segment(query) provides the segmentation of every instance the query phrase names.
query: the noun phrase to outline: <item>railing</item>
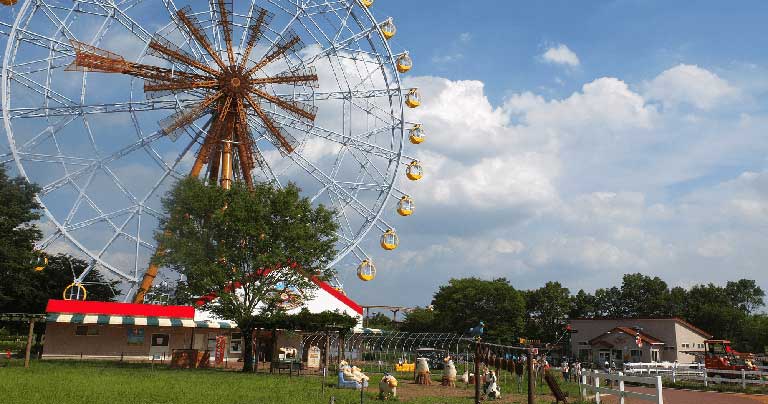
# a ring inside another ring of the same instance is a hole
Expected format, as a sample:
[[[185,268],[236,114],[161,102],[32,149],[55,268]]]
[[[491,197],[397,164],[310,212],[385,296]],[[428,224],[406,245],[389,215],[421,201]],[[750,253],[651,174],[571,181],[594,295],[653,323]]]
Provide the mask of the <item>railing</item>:
[[[659,375],[675,384],[679,381],[696,381],[703,382],[704,386],[708,387],[710,383],[719,383],[740,384],[743,389],[749,385],[760,385],[764,386],[768,384],[768,366],[757,366],[757,371],[735,370],[705,369],[704,364],[694,363],[627,363],[624,366],[624,374],[640,375],[644,374],[653,375]]]
[[[662,380],[661,376],[649,377],[629,376],[625,375],[621,372],[614,374],[595,372],[583,373],[579,382],[580,395],[583,400],[587,399],[588,392],[594,393],[595,403],[601,404],[601,393],[613,395],[619,397],[619,404],[625,404],[625,397],[629,397],[642,400],[654,402],[658,404],[663,404],[662,384]],[[642,393],[633,391],[629,391],[625,389],[625,382],[655,386],[655,394]],[[601,381],[610,382],[611,387],[601,386]]]

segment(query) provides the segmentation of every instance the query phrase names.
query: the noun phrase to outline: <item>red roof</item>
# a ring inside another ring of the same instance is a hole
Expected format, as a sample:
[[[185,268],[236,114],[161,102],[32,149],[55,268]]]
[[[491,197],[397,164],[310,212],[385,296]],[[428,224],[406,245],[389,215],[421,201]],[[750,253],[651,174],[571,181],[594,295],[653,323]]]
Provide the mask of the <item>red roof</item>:
[[[352,300],[347,296],[338,290],[334,288],[326,282],[322,281],[315,277],[312,278],[312,280],[316,285],[330,294],[356,312],[361,315],[363,314],[363,308],[358,304]]]
[[[49,300],[45,312],[54,313],[91,314],[160,317],[194,319],[194,308],[190,306],[168,306],[148,304],[119,303],[115,302],[86,301],[71,300]]]
[[[590,345],[611,334],[619,332],[626,334],[634,338],[637,336],[638,332],[632,328],[626,327],[615,327],[615,328],[596,337],[589,341]],[[639,332],[641,340],[646,343],[651,344],[663,344],[663,341],[660,340],[641,331]]]

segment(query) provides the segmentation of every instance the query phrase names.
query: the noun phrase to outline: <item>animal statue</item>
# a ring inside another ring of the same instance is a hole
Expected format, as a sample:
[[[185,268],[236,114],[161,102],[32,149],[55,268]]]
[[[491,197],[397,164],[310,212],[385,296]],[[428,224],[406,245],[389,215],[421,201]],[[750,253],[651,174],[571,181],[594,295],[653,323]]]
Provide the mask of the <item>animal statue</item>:
[[[417,374],[415,382],[418,384],[428,385],[431,384],[430,372],[429,367],[428,360],[425,358],[417,358],[416,369],[416,374]]]
[[[379,383],[379,399],[387,399],[391,397],[393,398],[397,397],[397,386],[398,382],[395,377],[388,373],[384,373],[383,377]]]
[[[355,366],[352,366],[351,370],[354,375],[357,379],[359,381],[369,381],[370,378],[361,371],[361,369]]]
[[[443,386],[455,387],[457,374],[456,368],[454,363],[450,356],[449,356],[444,359],[445,364],[444,365],[442,381]]]
[[[470,329],[469,330],[469,334],[474,338],[478,340],[481,338],[484,332],[485,325],[483,321],[480,321],[478,325]]]
[[[498,380],[496,374],[494,370],[490,370],[485,374],[486,378],[484,387],[483,391],[485,396],[490,399],[500,399],[501,395],[498,385]]]
[[[353,372],[353,368],[349,365],[347,361],[343,360],[339,362],[339,368],[343,374],[344,380],[349,381],[353,381],[360,382],[363,380]]]
[[[470,373],[467,371],[465,371],[460,377],[462,382],[466,384],[469,383],[470,377]]]

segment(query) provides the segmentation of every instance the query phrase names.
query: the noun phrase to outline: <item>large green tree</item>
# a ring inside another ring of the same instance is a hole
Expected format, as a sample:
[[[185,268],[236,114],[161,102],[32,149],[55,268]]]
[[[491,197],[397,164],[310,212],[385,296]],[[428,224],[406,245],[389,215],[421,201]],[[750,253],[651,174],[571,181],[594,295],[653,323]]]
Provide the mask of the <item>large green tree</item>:
[[[526,308],[528,317],[526,327],[526,335],[530,338],[538,339],[544,341],[555,341],[561,335],[568,316],[571,303],[569,289],[564,287],[558,282],[553,282],[549,281],[541,288],[526,292]]]
[[[229,190],[213,185],[208,185],[195,178],[188,178],[178,182],[163,200],[165,217],[159,227],[165,230],[156,234],[156,239],[163,249],[153,258],[156,263],[169,267],[184,275],[187,280],[179,286],[186,294],[200,296],[213,292],[217,299],[204,301],[204,308],[221,318],[236,321],[244,336],[244,371],[252,371],[251,337],[255,326],[267,317],[280,314],[284,294],[299,291],[306,296],[317,288],[309,277],[330,278],[334,272],[326,267],[336,253],[335,249],[337,224],[333,219],[333,212],[322,206],[313,207],[308,199],[300,197],[300,190],[292,184],[281,189],[266,183],[258,183],[251,189],[238,182]]]
[[[652,277],[638,273],[632,274],[625,274],[622,281],[620,301],[620,307],[616,310],[621,317],[639,318],[660,317],[668,315],[667,310],[667,304],[669,297],[669,290],[667,284],[658,277]]]
[[[399,330],[407,332],[424,332],[439,331],[441,330],[436,320],[436,314],[433,308],[428,308],[416,307],[406,313],[404,321],[400,325]]]
[[[7,174],[4,167],[0,165],[0,230],[0,278],[3,282],[0,286],[0,307],[9,307],[17,302],[18,295],[14,291],[15,285],[23,285],[25,276],[30,268],[30,262],[33,258],[35,242],[42,236],[39,230],[33,223],[40,218],[39,205],[34,197],[39,190],[39,187],[20,178],[10,178]]]
[[[432,304],[436,312],[437,322],[440,328],[444,330],[465,333],[472,327],[476,326],[480,321],[484,321],[487,327],[486,338],[503,343],[511,343],[516,341],[523,331],[525,322],[525,302],[522,294],[518,291],[504,278],[495,279],[490,281],[473,278],[451,279],[447,285],[441,286],[434,296]]]

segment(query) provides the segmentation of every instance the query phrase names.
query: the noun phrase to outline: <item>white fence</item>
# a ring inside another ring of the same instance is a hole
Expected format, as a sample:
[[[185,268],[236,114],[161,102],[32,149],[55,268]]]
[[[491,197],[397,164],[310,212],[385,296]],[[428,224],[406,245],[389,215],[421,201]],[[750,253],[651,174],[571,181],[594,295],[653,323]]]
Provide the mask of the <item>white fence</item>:
[[[706,388],[711,383],[722,383],[739,384],[744,389],[749,385],[768,385],[768,366],[758,366],[756,371],[737,370],[725,370],[705,369],[703,364],[693,363],[688,364],[674,363],[628,363],[624,365],[624,373],[635,375],[659,375],[675,383],[682,380],[701,381]]]
[[[594,393],[596,404],[601,404],[601,394],[608,394],[618,396],[620,404],[625,404],[625,397],[629,397],[654,402],[658,404],[663,404],[662,384],[662,380],[661,376],[648,377],[632,376],[625,375],[621,372],[614,374],[595,372],[589,372],[582,375],[579,384],[580,392],[582,399],[586,399],[589,392]],[[655,394],[649,394],[625,390],[625,382],[655,386]],[[601,387],[601,381],[605,383]]]

